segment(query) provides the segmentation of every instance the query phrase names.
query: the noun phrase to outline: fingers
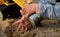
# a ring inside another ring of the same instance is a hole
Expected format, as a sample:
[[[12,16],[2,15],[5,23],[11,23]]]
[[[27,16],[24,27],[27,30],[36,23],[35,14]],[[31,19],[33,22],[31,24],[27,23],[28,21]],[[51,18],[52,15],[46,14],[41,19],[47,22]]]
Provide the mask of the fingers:
[[[27,31],[28,29],[26,25],[24,30]]]
[[[16,22],[12,24],[14,26],[19,24],[19,21]]]
[[[24,27],[22,27],[21,30],[24,30]]]
[[[16,31],[16,32],[20,32],[18,31],[22,30],[26,31],[28,28],[27,26],[29,26],[29,24],[28,20],[25,19],[23,23],[23,21],[19,23],[19,25]]]
[[[27,31],[26,30],[29,28],[30,24],[29,26],[30,23],[28,19],[29,18],[22,17],[21,19],[11,25],[15,26],[18,25],[18,27],[16,31],[17,32],[21,30]]]
[[[23,24],[24,26],[24,23],[23,16],[19,22],[19,25],[16,31],[17,32],[24,28]]]
[[[20,31],[22,27],[24,24],[23,20],[21,18],[21,22],[20,20],[19,25],[16,31],[16,32]]]
[[[15,26],[19,24],[21,23],[19,22],[23,22],[23,16],[22,18],[11,25]]]
[[[20,12],[22,16],[25,15],[25,11],[26,13],[25,8],[21,9],[23,10],[20,10]]]
[[[20,9],[20,13],[22,14],[22,16],[28,17],[30,12],[30,7],[26,6],[28,7],[24,7],[21,11]]]
[[[22,30],[26,31],[28,29],[27,26],[23,25],[19,25],[16,31],[16,32],[20,32],[18,31]]]
[[[22,10],[20,10],[21,15],[22,14]]]
[[[19,32],[22,26],[23,25],[19,25],[16,31],[17,32]]]

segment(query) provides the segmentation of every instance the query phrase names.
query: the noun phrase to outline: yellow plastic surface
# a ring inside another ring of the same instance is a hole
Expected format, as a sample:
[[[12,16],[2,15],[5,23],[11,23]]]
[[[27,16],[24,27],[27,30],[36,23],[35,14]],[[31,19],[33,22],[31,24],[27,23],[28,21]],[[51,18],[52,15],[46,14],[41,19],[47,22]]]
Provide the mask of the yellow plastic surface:
[[[6,4],[5,5],[7,6],[15,4],[16,3],[7,3],[6,0],[0,0],[0,5]]]
[[[7,6],[15,4],[16,3],[5,3],[7,2],[3,3]]]
[[[22,8],[27,4],[24,0],[13,0],[14,2]]]
[[[4,0],[0,0],[0,5],[4,4]]]

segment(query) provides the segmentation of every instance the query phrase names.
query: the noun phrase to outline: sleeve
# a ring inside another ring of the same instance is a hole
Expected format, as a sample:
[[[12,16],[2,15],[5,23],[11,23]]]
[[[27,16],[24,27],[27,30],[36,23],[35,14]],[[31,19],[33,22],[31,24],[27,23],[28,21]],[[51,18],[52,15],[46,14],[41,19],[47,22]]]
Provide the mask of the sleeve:
[[[56,4],[56,0],[41,0],[38,2],[45,4],[52,4],[52,5]]]
[[[44,16],[42,17],[53,19],[60,20],[60,6],[55,6],[57,5],[54,6],[50,4],[45,4],[39,3],[40,14],[39,12],[40,17]]]

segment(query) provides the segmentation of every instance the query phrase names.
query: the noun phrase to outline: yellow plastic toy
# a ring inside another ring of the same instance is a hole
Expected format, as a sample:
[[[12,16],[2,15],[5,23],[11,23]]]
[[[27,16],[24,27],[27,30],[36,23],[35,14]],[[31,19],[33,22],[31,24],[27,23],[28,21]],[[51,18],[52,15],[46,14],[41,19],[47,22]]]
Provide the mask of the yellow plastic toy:
[[[9,3],[5,2],[8,0],[0,0],[0,5],[4,5],[5,4],[7,6],[15,4],[16,3]]]
[[[31,0],[13,0],[14,2],[22,8],[26,5],[30,3],[31,2],[33,1]]]
[[[15,2],[13,3],[9,3],[5,2],[8,0],[0,0],[0,5],[6,4],[4,5],[8,6],[11,5],[16,4],[22,8],[27,4],[33,1],[31,0],[11,0]]]
[[[4,0],[0,0],[0,5],[4,4]]]
[[[27,4],[24,0],[13,0],[14,2],[22,8]]]

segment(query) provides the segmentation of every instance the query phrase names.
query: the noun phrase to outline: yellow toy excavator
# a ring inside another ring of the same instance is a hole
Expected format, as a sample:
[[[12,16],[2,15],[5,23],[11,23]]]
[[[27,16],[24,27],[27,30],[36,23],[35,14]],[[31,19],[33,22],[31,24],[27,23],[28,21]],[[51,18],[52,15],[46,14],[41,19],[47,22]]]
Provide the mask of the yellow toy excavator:
[[[0,7],[1,9],[0,10],[3,16],[3,20],[5,20],[5,19],[10,17],[15,18],[19,17],[20,15],[21,17],[20,11],[24,6],[33,1],[29,0],[30,1],[26,0],[0,0]]]
[[[0,5],[6,4],[4,5],[9,6],[15,4],[16,4],[21,7],[23,7],[27,4],[32,2],[32,0],[0,0]]]
[[[27,4],[32,3],[34,1],[32,0],[13,0],[16,4],[22,8]]]

